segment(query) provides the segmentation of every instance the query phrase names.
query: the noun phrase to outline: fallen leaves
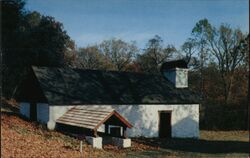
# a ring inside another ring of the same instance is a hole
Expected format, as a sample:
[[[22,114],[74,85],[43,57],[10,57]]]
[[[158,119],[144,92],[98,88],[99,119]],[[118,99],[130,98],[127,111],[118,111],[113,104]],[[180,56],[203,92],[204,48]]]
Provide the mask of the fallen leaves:
[[[20,158],[25,157],[25,158],[30,157],[80,157],[80,152],[75,148],[66,148],[64,147],[66,143],[70,143],[72,147],[73,146],[77,146],[78,140],[71,138],[71,142],[64,142],[62,137],[68,137],[56,132],[52,131],[52,132],[40,128],[34,123],[28,122],[21,119],[17,116],[13,116],[4,114],[2,114],[1,119],[2,123],[1,124],[1,135],[2,153],[3,157],[16,157]]]
[[[79,140],[78,140],[55,131],[49,131],[42,126],[36,123],[30,122],[20,118],[18,115],[15,115],[2,113],[1,118],[1,147],[2,151],[1,155],[6,158],[11,157],[25,158],[30,157],[37,157],[41,158],[50,157],[73,158],[82,156],[79,150]],[[84,141],[83,149],[83,153],[84,157],[92,157],[90,158],[99,157],[120,157],[125,155],[130,152],[133,152],[147,150],[158,150],[157,147],[148,146],[141,143],[132,142],[132,148],[122,149],[112,145],[104,145],[103,150],[94,149]]]

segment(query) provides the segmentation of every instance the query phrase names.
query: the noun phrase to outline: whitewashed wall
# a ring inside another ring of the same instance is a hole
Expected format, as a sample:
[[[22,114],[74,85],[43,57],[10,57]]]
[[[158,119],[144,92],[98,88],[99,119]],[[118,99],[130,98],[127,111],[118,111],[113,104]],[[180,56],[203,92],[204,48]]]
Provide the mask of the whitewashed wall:
[[[49,105],[46,103],[37,103],[37,120],[42,123],[46,123],[46,125],[49,120]]]
[[[158,111],[167,110],[172,110],[172,117],[171,121],[172,127],[172,137],[192,137],[199,138],[199,104],[193,104],[191,105],[90,105],[88,106],[100,107],[113,108],[119,112],[123,116],[134,126],[133,128],[128,130],[128,135],[131,137],[145,136],[146,137],[158,137],[158,132],[159,116]],[[74,106],[50,106],[49,109],[50,113],[48,127],[50,129],[55,129],[55,120],[61,116],[69,109]],[[88,105],[83,105],[86,106]]]
[[[75,106],[59,105],[61,106],[51,106],[50,104],[49,109],[49,121],[47,125],[48,129],[52,130],[55,129],[56,123],[55,121],[70,109]]]
[[[165,70],[166,71],[162,74],[164,74],[164,76],[174,84],[176,88],[187,88],[188,86],[188,69],[182,68],[173,68],[175,69]]]
[[[25,116],[25,117],[30,118],[30,103],[26,102],[22,102],[19,104],[20,108],[20,113]]]

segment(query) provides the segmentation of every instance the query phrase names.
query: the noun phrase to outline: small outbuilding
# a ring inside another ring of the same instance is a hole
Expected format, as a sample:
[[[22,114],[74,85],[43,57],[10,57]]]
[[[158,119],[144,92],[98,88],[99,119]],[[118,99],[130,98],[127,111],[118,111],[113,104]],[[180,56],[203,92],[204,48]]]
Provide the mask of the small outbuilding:
[[[183,60],[170,62],[163,64],[160,74],[151,74],[111,71],[74,69],[70,68],[46,67],[37,67],[33,66],[30,73],[24,81],[20,90],[21,96],[17,99],[20,103],[20,113],[32,120],[35,120],[47,125],[47,129],[63,129],[67,126],[77,127],[96,136],[100,134],[110,134],[122,137],[126,137],[126,130],[129,137],[137,137],[141,136],[148,137],[165,137],[199,138],[199,107],[200,101],[199,96],[188,88],[188,72],[187,65]]]
[[[78,127],[85,129],[84,134],[86,135],[98,137],[98,131],[97,131],[100,126],[104,125],[105,129],[105,135],[128,138],[126,132],[127,128],[131,128],[132,126],[130,123],[117,112],[113,109],[107,108],[95,108],[90,106],[86,107],[80,106],[75,106],[69,110],[55,121],[58,124],[68,125]],[[117,128],[108,128],[111,126],[115,126]]]

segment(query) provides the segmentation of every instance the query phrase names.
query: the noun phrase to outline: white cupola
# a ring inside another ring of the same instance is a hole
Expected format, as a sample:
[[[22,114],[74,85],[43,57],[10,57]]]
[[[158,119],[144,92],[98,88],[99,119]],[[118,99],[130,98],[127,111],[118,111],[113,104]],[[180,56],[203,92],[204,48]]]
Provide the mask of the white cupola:
[[[188,86],[188,72],[187,63],[183,60],[177,60],[173,61],[166,62],[162,65],[161,70],[161,71],[164,77],[173,83],[176,88],[187,88]]]

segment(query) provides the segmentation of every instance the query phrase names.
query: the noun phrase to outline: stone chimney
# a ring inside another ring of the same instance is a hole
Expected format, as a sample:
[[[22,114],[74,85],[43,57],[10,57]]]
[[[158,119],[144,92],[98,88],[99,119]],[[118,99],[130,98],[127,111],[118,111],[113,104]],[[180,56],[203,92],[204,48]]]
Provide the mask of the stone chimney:
[[[174,60],[176,61],[171,61],[163,63],[162,67],[161,68],[161,72],[164,76],[167,79],[173,83],[176,88],[187,88],[188,86],[188,72],[187,63],[183,60]]]

